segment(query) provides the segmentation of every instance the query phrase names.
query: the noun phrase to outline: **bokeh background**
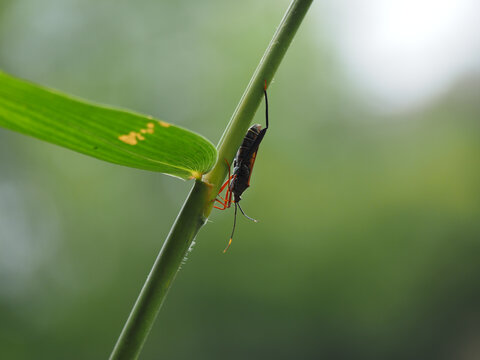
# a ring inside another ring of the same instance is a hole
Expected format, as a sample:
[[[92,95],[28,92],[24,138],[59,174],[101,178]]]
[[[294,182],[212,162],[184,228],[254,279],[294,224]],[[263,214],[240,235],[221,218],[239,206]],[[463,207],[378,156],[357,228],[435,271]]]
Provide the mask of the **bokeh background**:
[[[240,217],[233,245],[227,255],[221,254],[232,227],[233,211],[215,211],[200,234],[169,295],[143,351],[141,359],[480,359],[480,82],[480,6],[477,0],[414,1],[408,0],[315,1],[270,88],[271,126],[258,155],[251,187],[244,195],[243,208],[260,222],[256,225]],[[192,184],[162,175],[109,164],[0,128],[0,359],[104,359],[108,356],[175,217]],[[133,109],[199,132],[216,144],[289,2],[284,0],[226,2],[218,0],[192,1],[0,0],[0,70],[94,101]],[[255,121],[263,124],[263,103]]]

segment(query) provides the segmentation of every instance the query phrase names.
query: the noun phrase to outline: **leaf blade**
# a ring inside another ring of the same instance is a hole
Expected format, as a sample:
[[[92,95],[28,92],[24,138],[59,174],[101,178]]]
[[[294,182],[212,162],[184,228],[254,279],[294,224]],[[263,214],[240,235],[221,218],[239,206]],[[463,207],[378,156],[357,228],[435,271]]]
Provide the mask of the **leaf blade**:
[[[32,136],[108,162],[141,169],[160,172],[185,179],[197,177],[206,172],[213,166],[217,155],[215,147],[208,140],[197,134],[154,118],[128,111],[98,105],[20,80],[4,73],[0,72],[0,126]]]

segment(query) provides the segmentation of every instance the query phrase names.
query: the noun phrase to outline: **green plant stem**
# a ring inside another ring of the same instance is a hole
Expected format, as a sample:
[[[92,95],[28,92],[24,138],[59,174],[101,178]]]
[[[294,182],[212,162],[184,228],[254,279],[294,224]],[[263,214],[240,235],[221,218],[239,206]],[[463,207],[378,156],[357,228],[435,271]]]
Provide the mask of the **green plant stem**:
[[[122,331],[110,358],[115,359],[133,359],[137,358],[152,326],[159,310],[174,279],[189,247],[201,226],[205,223],[206,219],[203,215],[205,204],[210,188],[202,182],[197,180],[182,208],[158,256]]]
[[[137,359],[161,306],[191,244],[199,230],[205,222],[212,209],[214,199],[228,170],[224,160],[231,162],[262,99],[264,82],[270,83],[284,55],[313,0],[294,0],[290,5],[277,30],[249,83],[217,147],[219,155],[213,170],[195,183],[182,208],[157,258],[111,354],[110,359]]]

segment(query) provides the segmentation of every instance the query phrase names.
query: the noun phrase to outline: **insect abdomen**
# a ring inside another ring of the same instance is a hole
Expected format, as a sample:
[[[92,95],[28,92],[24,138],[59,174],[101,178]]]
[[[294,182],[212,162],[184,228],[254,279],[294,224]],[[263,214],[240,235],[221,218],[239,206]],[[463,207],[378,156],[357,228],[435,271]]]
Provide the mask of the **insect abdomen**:
[[[246,159],[251,156],[252,153],[251,148],[253,145],[259,134],[261,129],[261,125],[255,124],[250,127],[238,151],[235,159],[237,164],[250,159]]]

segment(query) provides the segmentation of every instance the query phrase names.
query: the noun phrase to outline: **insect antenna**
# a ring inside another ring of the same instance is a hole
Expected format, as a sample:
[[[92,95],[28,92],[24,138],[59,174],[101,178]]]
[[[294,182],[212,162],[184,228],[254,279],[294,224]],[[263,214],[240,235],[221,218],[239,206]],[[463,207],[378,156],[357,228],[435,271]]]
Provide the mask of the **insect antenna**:
[[[245,213],[241,207],[239,203],[238,203],[234,203],[237,205],[238,204],[238,208],[239,207],[242,214],[248,219],[256,223],[259,221],[257,220],[252,218],[245,214]]]
[[[266,88],[267,90],[267,83],[265,79],[264,92],[265,101],[266,117],[266,125],[265,130],[268,129],[269,124],[268,121],[268,102],[267,93]]]
[[[226,247],[223,251],[223,253],[227,253],[226,252],[230,246],[231,245],[234,233],[236,224],[237,212],[237,203],[234,203],[235,205],[234,222],[232,231],[231,236],[228,243]]]

